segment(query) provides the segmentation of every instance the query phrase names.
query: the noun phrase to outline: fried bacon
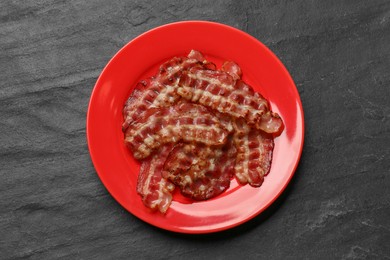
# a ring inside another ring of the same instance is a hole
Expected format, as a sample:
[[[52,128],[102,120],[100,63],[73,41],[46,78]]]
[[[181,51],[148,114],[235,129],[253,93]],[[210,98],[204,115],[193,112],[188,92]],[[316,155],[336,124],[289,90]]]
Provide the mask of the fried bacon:
[[[268,101],[242,80],[242,69],[234,62],[227,60],[218,71],[215,64],[206,60],[200,52],[192,50],[187,57],[175,57],[161,65],[156,75],[138,83],[125,104],[123,111],[124,121],[122,128],[125,135],[125,143],[132,151],[135,158],[141,160],[141,168],[138,178],[137,191],[146,207],[165,213],[172,202],[172,191],[178,186],[182,194],[195,200],[205,200],[217,196],[229,187],[233,176],[243,185],[248,184],[254,187],[259,187],[270,170],[274,145],[273,136],[279,134],[283,128],[283,123],[279,115],[271,111]]]
[[[170,182],[162,177],[161,172],[163,169],[165,160],[168,156],[174,145],[167,145],[161,147],[158,152],[154,154],[147,159],[142,162],[138,177],[137,188],[138,195],[139,193],[145,206],[153,210],[158,210],[162,213],[166,212],[170,205],[172,200],[172,193],[176,186]]]
[[[143,116],[143,117],[127,128],[125,135],[125,142],[132,151],[135,158],[140,159],[146,158],[156,149],[162,145],[168,143],[176,143],[180,141],[200,143],[211,146],[224,144],[228,135],[228,131],[222,126],[218,118],[214,115],[206,108],[200,105],[185,102],[181,102],[171,108],[149,109]]]
[[[233,124],[235,131],[233,137],[234,143],[237,150],[237,155],[235,165],[235,175],[238,181],[242,184],[249,184],[254,187],[260,187],[264,180],[264,176],[268,174],[271,166],[273,148],[274,146],[273,137],[270,135],[261,131],[249,127],[244,120],[235,120]]]
[[[205,200],[217,196],[230,186],[230,181],[234,174],[234,164],[236,156],[236,150],[230,139],[225,146],[217,148],[213,148],[209,146],[191,143],[187,144],[183,143],[177,145],[172,151],[166,160],[162,174],[163,177],[171,181],[180,188],[182,194],[196,200]]]
[[[121,130],[126,131],[127,127],[137,120],[139,118],[141,118],[148,109],[153,108],[167,107],[176,104],[180,98],[176,91],[177,85],[181,74],[191,68],[196,67],[205,69],[215,67],[214,63],[205,62],[202,53],[192,50],[188,58],[184,57],[175,57],[164,63],[160,66],[158,74],[146,80],[139,82],[126,102],[123,110],[124,122]]]
[[[225,63],[228,68],[224,68],[230,72],[221,71],[207,70],[196,67],[192,68],[181,75],[177,88],[177,93],[185,99],[202,105],[229,115],[235,118],[243,118],[257,129],[270,133],[277,133],[282,128],[283,123],[278,114],[269,111],[269,105],[266,99],[262,97],[259,93],[255,93],[251,87],[238,79],[241,75],[241,71],[237,65],[233,65],[229,63]]]

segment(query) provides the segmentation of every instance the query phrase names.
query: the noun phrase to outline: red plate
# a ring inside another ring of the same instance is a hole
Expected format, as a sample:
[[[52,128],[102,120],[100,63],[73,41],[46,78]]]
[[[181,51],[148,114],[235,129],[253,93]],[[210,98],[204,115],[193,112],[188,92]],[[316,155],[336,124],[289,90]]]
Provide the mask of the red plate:
[[[304,129],[303,110],[298,92],[288,72],[279,60],[267,47],[251,36],[237,29],[221,24],[202,21],[189,21],[165,25],[146,32],[125,45],[109,62],[98,79],[91,96],[87,118],[87,132],[88,144],[92,160],[99,177],[112,196],[125,208],[135,216],[155,226],[172,231],[186,233],[208,233],[224,230],[238,225],[249,220],[259,214],[272,204],[285,188],[291,179],[299,161],[303,145]],[[192,49],[199,50],[210,60],[220,66],[224,60],[232,60],[239,64],[243,72],[243,79],[270,101],[273,111],[278,112],[284,121],[285,128],[282,134],[276,138],[271,171],[260,188],[254,188],[248,185],[240,187],[234,179],[229,189],[219,196],[209,201],[193,202],[182,200],[180,194],[175,194],[172,204],[166,215],[154,212],[145,207],[136,191],[137,177],[140,165],[134,159],[124,144],[121,130],[123,105],[138,81],[156,73],[159,64],[175,56],[187,54]]]

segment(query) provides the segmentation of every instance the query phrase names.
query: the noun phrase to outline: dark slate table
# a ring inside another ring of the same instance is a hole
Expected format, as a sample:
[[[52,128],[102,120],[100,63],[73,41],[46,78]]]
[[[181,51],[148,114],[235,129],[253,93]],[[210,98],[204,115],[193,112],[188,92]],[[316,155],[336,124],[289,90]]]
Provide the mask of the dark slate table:
[[[271,259],[390,259],[390,122],[390,2],[385,0],[359,1],[117,1],[0,1],[0,259]],[[171,21],[197,19],[221,22],[246,31],[266,44],[285,64],[296,83],[304,107],[306,132],[304,149],[299,167],[289,187],[270,209],[246,224],[225,232],[201,236],[181,235],[161,230],[141,221],[123,209],[108,193],[97,176],[89,155],[86,140],[86,113],[90,95],[97,78],[109,59],[127,42],[151,28]]]

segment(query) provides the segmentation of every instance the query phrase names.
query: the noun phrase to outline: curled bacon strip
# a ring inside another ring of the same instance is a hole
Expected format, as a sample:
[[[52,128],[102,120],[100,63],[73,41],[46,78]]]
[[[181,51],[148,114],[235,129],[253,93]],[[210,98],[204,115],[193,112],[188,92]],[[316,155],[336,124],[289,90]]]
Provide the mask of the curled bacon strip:
[[[241,75],[241,69],[236,65],[230,62],[225,64],[225,69],[230,72],[207,70],[195,67],[187,71],[182,74],[178,83],[177,92],[180,96],[192,102],[198,103],[210,108],[229,115],[235,118],[243,118],[257,129],[270,133],[278,133],[282,127],[283,123],[278,114],[270,112],[268,102],[259,94],[254,92],[252,88],[239,79]]]
[[[252,129],[242,120],[237,120],[233,123],[235,130],[235,132],[233,137],[235,145],[237,149],[237,155],[235,167],[235,175],[237,179],[241,184],[245,184],[249,183],[251,186],[258,187],[263,183],[264,177],[269,172],[271,165],[273,148],[274,146],[273,137],[270,135],[256,129]]]
[[[162,145],[168,143],[176,143],[182,140],[188,142],[202,143],[211,146],[224,144],[228,135],[228,131],[222,126],[218,118],[214,115],[205,107],[191,103],[181,102],[173,107],[157,109],[150,109],[144,114],[143,118],[137,121],[128,128],[125,134],[125,142],[132,151],[135,158],[140,159],[146,158],[156,149]]]
[[[161,213],[165,213],[169,207],[171,203],[172,199],[172,193],[175,188],[174,184],[167,180],[162,177],[161,172],[163,168],[165,160],[168,156],[174,145],[167,145],[160,148],[158,152],[142,162],[141,168],[138,177],[137,188],[137,192],[141,195],[144,205],[149,208],[154,210],[158,209]]]

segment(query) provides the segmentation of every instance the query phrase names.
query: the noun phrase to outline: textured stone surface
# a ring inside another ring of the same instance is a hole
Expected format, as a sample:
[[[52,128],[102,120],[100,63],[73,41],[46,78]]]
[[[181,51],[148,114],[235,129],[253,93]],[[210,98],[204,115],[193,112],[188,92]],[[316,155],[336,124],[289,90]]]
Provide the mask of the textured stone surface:
[[[359,1],[279,1],[80,1],[0,1],[0,259],[52,259],[62,257],[69,259],[182,259],[259,259],[390,259],[390,122],[390,2],[385,0]],[[204,236],[190,236],[169,233],[150,226],[127,213],[107,192],[95,173],[86,145],[85,126],[87,106],[94,83],[105,64],[124,44],[146,30],[165,23],[189,19],[212,20],[232,25],[255,36],[276,53],[289,70],[297,85],[305,111],[306,134],[303,155],[293,181],[281,198],[268,211],[246,224],[226,232]]]

